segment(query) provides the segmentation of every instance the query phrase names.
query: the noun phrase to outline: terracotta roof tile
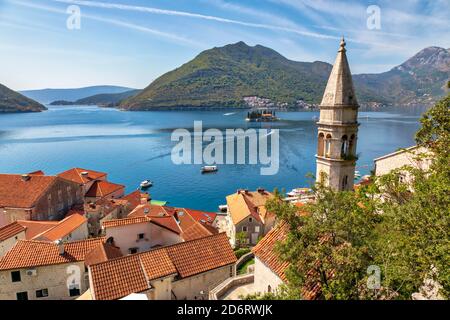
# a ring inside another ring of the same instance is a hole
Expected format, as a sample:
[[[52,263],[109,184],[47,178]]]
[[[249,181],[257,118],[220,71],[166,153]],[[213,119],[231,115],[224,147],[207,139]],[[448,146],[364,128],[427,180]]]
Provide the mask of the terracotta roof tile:
[[[120,248],[114,246],[108,243],[101,243],[96,247],[86,254],[85,259],[85,265],[88,265],[87,266],[96,264],[104,262],[109,260],[118,258],[124,256],[121,252]]]
[[[89,266],[90,272],[90,279],[92,284],[91,289],[91,293],[95,298],[97,300],[112,300],[119,299],[133,293],[141,292],[148,289],[148,283],[138,255],[133,255],[113,260],[107,262]]]
[[[177,274],[177,271],[173,263],[170,258],[166,249],[162,248],[144,253],[140,255],[141,262],[144,268],[148,280],[152,280],[171,275]]]
[[[98,264],[90,266],[90,272],[92,283],[92,292],[97,300],[119,299],[133,293],[142,292],[149,289],[148,281],[164,277],[178,274],[181,278],[192,276],[207,271],[235,263],[236,258],[225,233],[185,242],[162,248],[124,257]]]
[[[64,243],[65,254],[61,255],[59,253],[58,247],[54,242],[49,242],[29,240],[19,240],[15,245],[5,256],[0,259],[0,270],[5,270],[26,268],[67,263],[73,262],[84,261],[86,254],[104,241],[104,238],[93,239]]]
[[[94,197],[98,198],[102,197],[106,197],[111,194],[117,191],[125,188],[125,186],[105,181],[96,181],[87,192],[85,196],[88,197]]]
[[[21,225],[26,228],[26,240],[32,240],[37,236],[42,233],[52,228],[58,224],[58,221],[39,221],[21,220],[16,221]]]
[[[260,221],[264,221],[266,217],[267,213],[265,209],[265,204],[267,200],[273,198],[273,194],[267,191],[258,191],[252,192],[243,190],[231,195],[226,197],[228,207],[232,220],[235,225],[242,221],[244,219],[251,215],[256,219]]]
[[[230,245],[228,237],[224,232],[219,234],[185,242],[167,247],[165,247],[180,276],[183,278],[191,276],[210,270],[214,269],[234,263],[237,261],[236,257]]]
[[[1,228],[0,229],[0,242],[8,239],[26,230],[23,226],[16,222],[14,222],[12,223],[7,225]]]
[[[129,225],[147,223],[153,223],[159,226],[169,230],[180,235],[181,231],[177,223],[172,216],[153,216],[155,217],[147,216],[141,216],[139,217],[133,217],[129,218],[108,220],[103,222],[103,228],[112,228],[124,226]]]
[[[181,230],[182,238],[186,241],[192,240],[212,235],[217,233],[216,229],[212,227],[208,227],[202,223],[198,222],[190,213],[195,211],[196,215],[204,219],[208,219],[202,215],[204,212],[189,209],[169,207],[167,206],[158,206],[150,204],[143,205],[140,205],[133,211],[129,215],[129,217],[142,217],[146,216],[154,219],[163,215],[166,216],[175,217],[179,222],[178,226]],[[207,213],[213,215],[215,214]]]
[[[88,170],[80,168],[73,168],[59,174],[57,175],[60,177],[80,184],[84,184],[90,182],[90,181],[99,179],[104,177],[108,174],[105,173],[91,170]],[[82,173],[87,171],[88,175],[83,177]]]
[[[30,175],[36,175],[43,176],[46,174],[41,170],[37,170],[39,171],[36,171],[28,173]]]
[[[185,208],[184,210],[193,218],[198,222],[202,223],[211,224],[213,223],[217,216],[217,213],[203,211],[190,209]]]
[[[129,207],[132,212],[137,206],[139,206],[141,203],[141,199],[144,195],[148,197],[148,194],[142,193],[141,191],[137,190],[133,192],[121,198],[121,199],[126,200],[129,202]]]
[[[51,185],[56,181],[57,177],[49,176],[29,175],[27,181],[23,180],[21,175],[5,174],[0,174],[0,207],[27,208],[33,207],[37,201],[41,198]]]
[[[59,221],[57,225],[35,237],[36,240],[51,241],[55,241],[61,239],[65,237],[85,223],[87,222],[87,219],[83,216],[79,214],[73,214],[60,221]]]
[[[281,222],[280,224],[267,233],[267,235],[260,240],[256,246],[252,250],[256,257],[275,273],[279,276],[278,277],[284,281],[286,281],[285,271],[289,264],[289,263],[281,261],[275,251],[276,244],[286,239],[289,229],[285,222]]]

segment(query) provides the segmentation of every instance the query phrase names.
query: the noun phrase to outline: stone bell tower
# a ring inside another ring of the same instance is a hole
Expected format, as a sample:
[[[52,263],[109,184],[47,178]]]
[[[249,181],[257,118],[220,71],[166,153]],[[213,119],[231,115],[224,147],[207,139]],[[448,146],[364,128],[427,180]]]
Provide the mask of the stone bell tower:
[[[321,181],[326,185],[337,191],[348,190],[353,190],[356,160],[356,147],[358,128],[357,116],[359,107],[355,93],[350,70],[346,55],[346,44],[344,38],[342,38],[338,54],[326,87],[320,107],[320,118],[318,123],[318,148],[316,158],[317,167],[316,176],[317,182]]]

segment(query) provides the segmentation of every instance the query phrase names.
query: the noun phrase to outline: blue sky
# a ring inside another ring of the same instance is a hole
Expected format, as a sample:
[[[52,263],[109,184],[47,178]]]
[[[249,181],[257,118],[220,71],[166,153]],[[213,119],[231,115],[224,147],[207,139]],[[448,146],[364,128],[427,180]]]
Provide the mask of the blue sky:
[[[143,88],[160,75],[177,67],[193,58],[203,50],[243,40],[250,45],[260,44],[274,49],[290,59],[300,61],[312,61],[319,60],[333,63],[341,35],[346,35],[349,59],[353,73],[376,73],[386,71],[428,46],[450,47],[450,0],[359,1],[325,0],[134,0],[91,1],[71,0],[0,0],[0,83],[16,90],[48,88],[62,88],[109,84]],[[70,30],[65,26],[69,15],[65,12],[70,5],[78,5],[81,10],[81,30]],[[371,30],[367,27],[368,5],[376,5],[380,8],[381,29]]]

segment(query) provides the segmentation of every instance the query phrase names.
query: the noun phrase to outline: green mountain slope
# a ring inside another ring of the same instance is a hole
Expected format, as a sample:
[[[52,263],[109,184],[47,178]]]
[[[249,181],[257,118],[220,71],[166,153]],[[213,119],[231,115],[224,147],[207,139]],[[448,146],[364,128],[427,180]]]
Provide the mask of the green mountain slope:
[[[239,43],[209,50],[203,52],[190,62],[160,77],[138,95],[123,102],[121,108],[132,110],[146,110],[156,108],[179,107],[179,106],[196,107],[216,106],[223,107],[235,107],[244,106],[243,97],[250,96],[258,96],[271,99],[281,103],[285,102],[292,103],[301,99],[307,102],[313,102],[318,100],[322,94],[332,66],[322,62],[307,63],[290,61],[273,50],[261,46],[249,47],[244,42]]]
[[[35,101],[24,96],[19,93],[12,90],[3,85],[0,84],[0,113],[21,112],[39,112],[47,109],[46,107]]]
[[[431,104],[437,100],[445,94],[446,83],[450,78],[450,49],[446,49],[437,47],[429,47],[422,50],[404,63],[386,72],[378,74],[363,74],[354,76],[354,82],[359,94],[365,95],[365,101],[374,101],[385,102],[393,104],[405,105],[412,104]]]
[[[320,103],[321,99],[332,65],[322,62],[296,62],[287,59],[274,50],[260,46],[251,47],[241,42],[223,47],[211,49],[203,52],[191,61],[157,79],[139,94],[123,101],[119,107],[128,110],[146,110],[185,107],[245,107],[243,98],[249,96],[268,98],[279,104],[286,103],[292,106],[300,99],[308,103]],[[444,94],[445,83],[450,77],[449,67],[450,51],[442,48],[431,47],[423,50],[400,66],[382,74],[363,74],[353,76],[359,102],[363,104],[372,102],[388,104],[431,103]]]

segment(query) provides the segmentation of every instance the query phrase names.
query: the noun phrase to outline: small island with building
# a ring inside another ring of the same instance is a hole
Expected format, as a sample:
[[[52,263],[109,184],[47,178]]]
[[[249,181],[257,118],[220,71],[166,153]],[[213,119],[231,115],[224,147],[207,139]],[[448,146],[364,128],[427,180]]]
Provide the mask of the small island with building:
[[[247,114],[246,121],[249,122],[271,122],[279,120],[276,116],[275,112],[274,110],[270,110],[256,109],[258,110],[249,111]]]

